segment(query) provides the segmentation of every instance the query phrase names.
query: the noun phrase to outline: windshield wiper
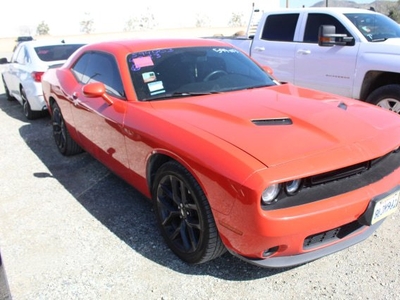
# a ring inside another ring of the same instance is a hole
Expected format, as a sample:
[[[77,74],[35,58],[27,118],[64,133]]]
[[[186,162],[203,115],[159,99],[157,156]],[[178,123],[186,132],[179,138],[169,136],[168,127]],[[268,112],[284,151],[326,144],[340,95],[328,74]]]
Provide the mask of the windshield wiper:
[[[221,92],[213,91],[209,91],[207,92],[177,92],[166,94],[164,94],[159,96],[143,99],[146,101],[162,100],[175,98],[186,97],[201,96],[206,95],[217,94]]]
[[[245,88],[249,90],[252,89],[256,89],[260,88],[274,86],[270,84],[260,84],[262,85],[257,85]]]

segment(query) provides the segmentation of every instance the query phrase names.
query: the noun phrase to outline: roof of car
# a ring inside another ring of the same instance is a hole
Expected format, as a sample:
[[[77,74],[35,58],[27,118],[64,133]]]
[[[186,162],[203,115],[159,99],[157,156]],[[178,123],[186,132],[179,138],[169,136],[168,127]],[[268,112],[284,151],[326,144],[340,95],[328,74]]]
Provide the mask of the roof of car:
[[[135,38],[133,39],[115,40],[103,41],[89,44],[81,49],[102,49],[109,52],[117,52],[121,51],[128,52],[136,52],[141,51],[163,49],[168,48],[187,47],[191,47],[195,46],[199,47],[204,46],[214,46],[219,47],[224,46],[233,47],[230,44],[223,42],[211,39],[195,38],[162,38],[140,39]]]
[[[322,12],[329,13],[327,12],[344,13],[342,14],[351,13],[369,13],[373,14],[378,12],[375,11],[361,8],[345,7],[307,7],[303,8],[288,8],[284,9],[268,10],[267,13],[277,13],[275,12],[284,13],[288,13],[309,12]]]
[[[33,40],[33,37],[31,36],[19,36],[18,38],[17,36],[16,42],[31,41]]]
[[[61,40],[37,40],[22,42],[21,45],[27,45],[31,47],[35,47],[46,46],[54,45],[73,44],[86,44],[85,42],[79,41],[68,41],[60,39]]]

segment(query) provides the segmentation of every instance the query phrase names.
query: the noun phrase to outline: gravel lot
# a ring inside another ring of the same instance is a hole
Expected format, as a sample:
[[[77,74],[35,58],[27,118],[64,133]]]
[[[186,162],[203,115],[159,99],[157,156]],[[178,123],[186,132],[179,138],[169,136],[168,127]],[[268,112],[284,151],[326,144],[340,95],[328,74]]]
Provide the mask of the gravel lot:
[[[167,248],[157,230],[151,204],[140,194],[110,172],[86,153],[69,158],[63,157],[58,153],[51,135],[50,117],[28,122],[23,116],[22,107],[15,101],[7,101],[1,84],[0,91],[0,170],[0,246],[12,294],[15,299],[231,299],[400,299],[400,231],[399,212],[389,217],[376,233],[367,240],[348,249],[305,265],[289,269],[262,269],[248,264],[228,254],[205,265],[189,266],[177,259]]]

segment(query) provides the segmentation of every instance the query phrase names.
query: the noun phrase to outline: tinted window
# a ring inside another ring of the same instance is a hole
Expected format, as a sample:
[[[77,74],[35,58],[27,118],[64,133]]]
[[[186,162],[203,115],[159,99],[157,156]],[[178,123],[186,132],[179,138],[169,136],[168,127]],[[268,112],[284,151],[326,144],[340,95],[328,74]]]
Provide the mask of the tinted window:
[[[64,60],[68,59],[70,55],[76,51],[79,48],[83,46],[83,44],[65,44],[63,45],[55,45],[47,46],[35,47],[35,51],[39,58],[43,61],[51,61]]]
[[[72,69],[73,72],[78,80],[83,84],[87,84],[93,82],[101,82],[105,85],[107,92],[115,96],[122,97],[125,95],[122,82],[116,62],[113,56],[105,53],[99,52],[92,52],[88,53],[85,53],[77,62]]]
[[[174,48],[132,53],[128,57],[127,61],[131,74],[132,80],[137,96],[139,100],[150,100],[203,95],[264,86],[276,85],[277,83],[256,64],[241,52],[236,49],[229,47],[194,47],[190,48]]]
[[[318,33],[320,25],[332,25],[336,27],[336,34],[345,34],[351,36],[349,32],[346,29],[337,19],[330,15],[325,14],[313,13],[308,14],[308,15],[304,37],[303,41],[310,43],[318,43]]]
[[[283,14],[281,15],[271,15],[267,17],[263,30],[261,38],[265,40],[276,41],[293,41],[296,27],[299,16],[299,14]]]

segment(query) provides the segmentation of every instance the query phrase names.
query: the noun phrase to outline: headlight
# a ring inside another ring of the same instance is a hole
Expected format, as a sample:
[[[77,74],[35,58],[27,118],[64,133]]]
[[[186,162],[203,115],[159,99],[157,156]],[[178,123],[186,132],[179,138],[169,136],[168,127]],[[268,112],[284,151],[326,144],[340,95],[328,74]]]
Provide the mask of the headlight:
[[[272,184],[263,191],[262,196],[262,203],[266,205],[268,205],[274,203],[277,199],[277,197],[280,191],[281,187],[281,185],[279,184]]]
[[[301,187],[301,180],[297,179],[298,180],[293,180],[285,183],[285,192],[289,195],[293,195],[297,193]]]

